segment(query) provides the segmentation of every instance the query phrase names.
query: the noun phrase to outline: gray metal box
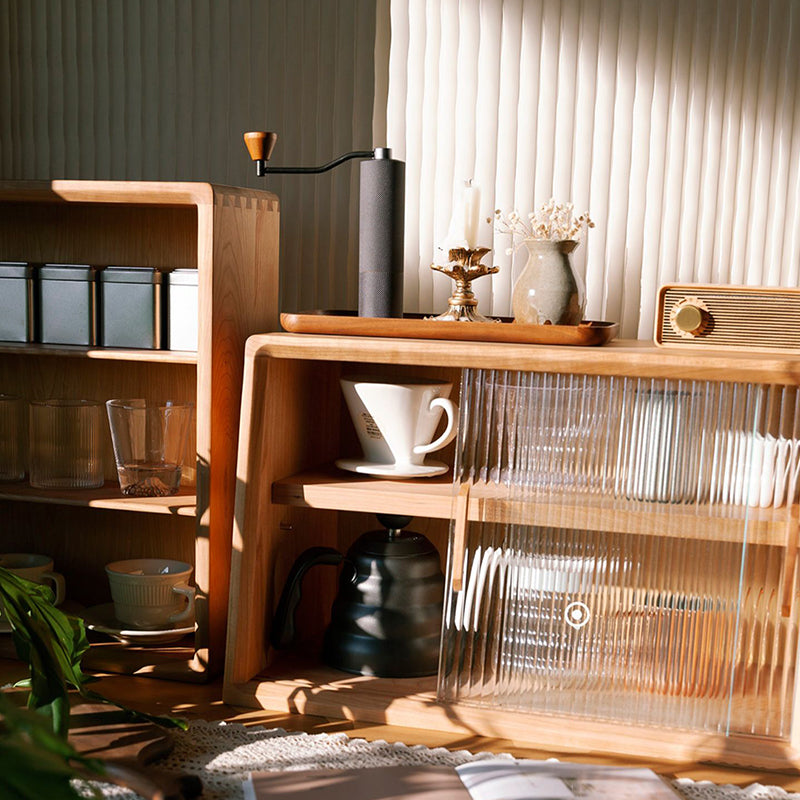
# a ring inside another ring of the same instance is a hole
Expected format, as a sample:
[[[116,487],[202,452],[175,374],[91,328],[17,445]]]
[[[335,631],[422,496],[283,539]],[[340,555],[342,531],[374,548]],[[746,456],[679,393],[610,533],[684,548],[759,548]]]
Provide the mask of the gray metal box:
[[[178,269],[168,273],[169,287],[169,342],[168,349],[173,350],[197,351],[198,347],[198,269]]]
[[[164,335],[164,303],[163,276],[161,272],[153,268],[109,266],[100,273],[100,318],[101,322],[100,339],[103,346],[151,349],[161,349]]]
[[[34,268],[25,262],[0,262],[0,341],[19,342],[34,342]]]
[[[37,269],[37,294],[39,310],[39,341],[43,343],[97,346],[97,301],[96,280],[97,268],[88,265],[72,264],[46,264]]]

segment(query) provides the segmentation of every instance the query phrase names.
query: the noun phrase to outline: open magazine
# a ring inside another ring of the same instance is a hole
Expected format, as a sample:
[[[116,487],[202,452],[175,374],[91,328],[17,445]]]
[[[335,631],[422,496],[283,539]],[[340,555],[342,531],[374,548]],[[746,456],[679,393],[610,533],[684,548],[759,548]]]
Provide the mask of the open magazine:
[[[679,796],[669,784],[649,769],[590,765],[565,762],[504,759],[491,759],[466,763],[457,767],[413,766],[333,770],[332,769],[252,773],[244,785],[245,800],[260,800],[280,797],[286,800],[436,800],[578,800],[676,800]]]
[[[554,761],[517,760],[509,762],[492,760],[471,762],[456,767],[456,771],[473,800],[574,800],[578,798],[585,800],[674,800],[680,796],[661,778],[650,769],[591,765]]]

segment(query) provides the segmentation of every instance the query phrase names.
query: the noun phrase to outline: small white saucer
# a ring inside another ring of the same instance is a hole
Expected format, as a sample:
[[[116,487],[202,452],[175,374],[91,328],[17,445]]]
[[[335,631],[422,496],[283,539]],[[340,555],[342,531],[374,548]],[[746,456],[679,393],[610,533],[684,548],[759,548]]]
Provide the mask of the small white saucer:
[[[446,464],[436,461],[430,461],[421,465],[409,465],[379,464],[361,459],[338,459],[334,462],[338,468],[348,471],[380,477],[393,479],[429,477],[447,472],[449,468]]]
[[[170,627],[160,630],[140,630],[127,627],[115,618],[113,602],[85,609],[81,614],[86,626],[90,630],[108,635],[126,644],[145,645],[158,645],[174,642],[195,631],[195,624],[193,620],[184,620]]]

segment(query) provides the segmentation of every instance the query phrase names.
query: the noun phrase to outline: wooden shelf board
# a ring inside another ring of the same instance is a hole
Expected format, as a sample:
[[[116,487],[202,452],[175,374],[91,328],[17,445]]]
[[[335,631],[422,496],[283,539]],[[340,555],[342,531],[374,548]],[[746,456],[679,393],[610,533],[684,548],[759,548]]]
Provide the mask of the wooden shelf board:
[[[71,202],[169,206],[192,206],[209,205],[213,203],[215,193],[238,197],[260,199],[271,197],[277,199],[275,195],[265,191],[199,182],[71,180],[58,179],[50,181],[0,181],[0,202],[67,203]]]
[[[84,657],[82,665],[89,670],[150,677],[187,682],[203,682],[209,679],[208,673],[197,662],[193,637],[188,636],[178,642],[159,646],[132,646],[113,641],[94,641]]]
[[[651,340],[615,340],[601,347],[582,347],[502,343],[282,333],[252,335],[247,342],[247,355],[252,357],[403,365],[424,365],[430,367],[472,368],[614,376],[624,375],[635,378],[678,379],[727,382],[737,381],[795,386],[800,372],[800,355],[796,352],[733,352],[716,349],[697,349],[678,347],[656,347]]]
[[[94,489],[37,489],[24,482],[0,484],[0,500],[10,500],[97,508],[192,517],[196,516],[196,497],[193,487],[182,488],[177,494],[165,497],[122,497],[118,482],[107,481],[102,488]]]
[[[716,541],[742,541],[746,522],[747,542],[754,544],[785,545],[790,508],[760,509],[741,507],[724,507],[631,501],[578,493],[515,499],[509,496],[507,488],[496,484],[477,484],[471,488],[468,519],[481,522],[499,522],[683,538],[699,538]],[[449,474],[426,479],[390,480],[349,474],[328,466],[292,475],[277,481],[272,485],[272,502],[278,504],[331,510],[378,512],[447,519],[452,518],[454,497],[452,478]]]
[[[197,364],[197,352],[141,349],[93,348],[71,345],[51,345],[35,343],[0,343],[0,354],[15,354],[41,356],[62,356],[103,360],[138,361],[173,364]]]
[[[675,762],[704,760],[777,769],[797,767],[800,757],[785,741],[776,738],[735,735],[586,719],[574,720],[566,724],[563,716],[460,704],[441,704],[436,701],[436,677],[412,679],[387,679],[347,674],[301,657],[281,654],[272,665],[249,681],[241,684],[225,683],[223,701],[232,705],[257,706],[270,710],[332,717],[456,733],[496,737],[564,752],[587,752],[657,758]]]
[[[277,504],[335,510],[377,512],[436,518],[450,518],[453,493],[453,479],[450,473],[425,479],[389,480],[343,472],[330,465],[320,469],[300,473],[275,482],[272,488],[272,501]]]
[[[173,644],[149,647],[135,647],[91,635],[93,642],[83,659],[82,665],[85,669],[123,674],[146,676],[185,681],[195,676],[198,683],[208,679],[207,675],[197,669],[195,662],[195,650],[192,636]],[[6,633],[0,633],[0,658],[17,659],[16,652],[11,635]]]

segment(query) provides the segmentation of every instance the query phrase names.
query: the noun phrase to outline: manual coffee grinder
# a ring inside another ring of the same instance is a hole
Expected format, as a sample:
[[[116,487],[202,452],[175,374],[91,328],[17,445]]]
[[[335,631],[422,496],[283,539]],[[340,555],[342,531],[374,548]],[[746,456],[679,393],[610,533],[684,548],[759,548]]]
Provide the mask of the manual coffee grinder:
[[[358,317],[403,317],[405,163],[392,157],[391,148],[380,147],[370,150],[349,152],[325,164],[317,166],[272,166],[268,164],[278,138],[275,132],[251,131],[244,134],[244,141],[251,158],[255,163],[257,176],[264,177],[273,174],[289,174],[308,175],[326,172],[351,159],[360,159],[359,206],[359,233],[358,268],[359,274]]]

